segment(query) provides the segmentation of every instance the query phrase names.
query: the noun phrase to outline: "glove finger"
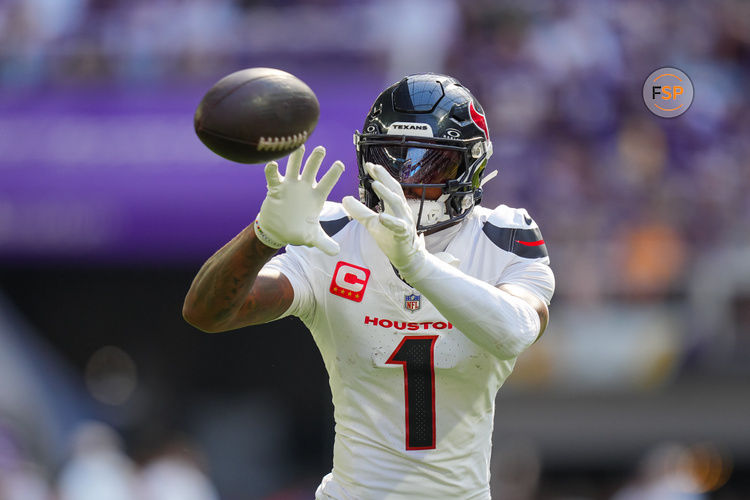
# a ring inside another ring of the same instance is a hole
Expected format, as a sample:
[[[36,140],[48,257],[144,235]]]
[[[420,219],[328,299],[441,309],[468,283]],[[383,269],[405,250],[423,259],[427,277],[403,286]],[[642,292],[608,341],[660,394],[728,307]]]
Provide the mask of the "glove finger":
[[[349,216],[356,220],[367,227],[369,221],[377,217],[377,214],[369,208],[351,196],[347,196],[343,198],[342,203],[343,207]]]
[[[315,189],[323,193],[326,199],[344,171],[345,169],[344,164],[339,161],[335,161],[316,186]]]
[[[405,199],[403,199],[379,181],[374,181],[371,186],[373,190],[385,203],[386,212],[404,220],[411,220],[410,211],[406,203]]]
[[[301,174],[301,179],[307,183],[312,184],[314,183],[318,172],[326,153],[324,146],[316,146],[305,163],[304,167]]]
[[[409,227],[406,222],[401,219],[392,216],[386,213],[379,213],[379,219],[380,223],[396,235],[401,237],[406,236],[409,232]]]
[[[293,151],[288,157],[285,175],[285,180],[297,180],[300,174],[300,169],[305,149],[304,145],[302,145]]]
[[[278,168],[278,163],[274,161],[267,163],[264,169],[265,175],[267,182],[269,188],[275,187],[281,184],[282,178],[279,173]]]
[[[327,235],[319,225],[318,231],[312,243],[312,245],[327,254],[333,256],[338,254],[340,250],[339,244]]]
[[[371,163],[366,163],[365,168],[373,179],[381,182],[390,190],[404,198],[403,189],[398,181],[388,173],[388,172],[383,166]]]

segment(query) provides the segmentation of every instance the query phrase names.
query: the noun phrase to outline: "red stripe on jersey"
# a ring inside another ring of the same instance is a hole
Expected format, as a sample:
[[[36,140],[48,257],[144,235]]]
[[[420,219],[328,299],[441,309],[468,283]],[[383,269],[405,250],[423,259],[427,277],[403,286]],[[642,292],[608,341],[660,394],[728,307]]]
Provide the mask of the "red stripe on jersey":
[[[525,246],[539,246],[545,244],[544,240],[540,240],[531,242],[527,242],[518,240],[515,240],[515,242]]]

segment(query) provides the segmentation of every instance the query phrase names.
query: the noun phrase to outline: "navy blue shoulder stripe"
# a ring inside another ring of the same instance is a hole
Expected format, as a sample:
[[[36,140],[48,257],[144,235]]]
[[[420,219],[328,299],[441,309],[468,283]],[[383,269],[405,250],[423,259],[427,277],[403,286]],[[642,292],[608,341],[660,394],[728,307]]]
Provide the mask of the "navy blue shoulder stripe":
[[[349,223],[351,219],[346,216],[339,219],[325,221],[321,221],[320,223],[325,233],[330,237],[331,237],[337,233],[342,229]]]
[[[533,259],[547,257],[548,255],[547,249],[539,229],[502,228],[486,222],[483,227],[484,234],[497,246],[502,249],[513,253],[521,257]]]

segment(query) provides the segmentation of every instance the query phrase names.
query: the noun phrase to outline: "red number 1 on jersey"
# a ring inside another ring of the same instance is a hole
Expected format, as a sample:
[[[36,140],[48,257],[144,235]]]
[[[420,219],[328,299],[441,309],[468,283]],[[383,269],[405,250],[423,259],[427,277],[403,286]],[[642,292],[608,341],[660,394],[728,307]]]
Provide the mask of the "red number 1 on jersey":
[[[434,367],[434,346],[438,336],[407,336],[403,338],[398,346],[386,362],[386,364],[402,364],[404,372],[405,411],[406,435],[406,450],[413,450],[434,449],[436,444],[435,425],[435,390]]]

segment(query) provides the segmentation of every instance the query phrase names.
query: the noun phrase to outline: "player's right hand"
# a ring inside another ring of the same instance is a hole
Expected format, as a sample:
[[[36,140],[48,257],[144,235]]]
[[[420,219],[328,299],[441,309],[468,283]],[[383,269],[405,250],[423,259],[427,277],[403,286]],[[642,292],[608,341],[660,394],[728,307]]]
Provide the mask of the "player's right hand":
[[[339,245],[325,233],[318,220],[325,201],[344,170],[344,164],[337,160],[317,183],[316,176],[326,153],[325,148],[321,146],[316,147],[309,156],[300,174],[300,168],[304,154],[304,145],[289,155],[285,176],[280,175],[277,162],[269,162],[265,168],[268,192],[254,224],[255,233],[261,242],[270,247],[279,248],[287,244],[316,247],[329,255],[336,255],[339,251]]]
[[[359,201],[350,196],[344,197],[342,203],[346,212],[364,226],[391,262],[404,276],[403,272],[410,269],[420,253],[425,251],[424,238],[417,234],[416,226],[401,185],[380,165],[366,163],[365,168],[374,181],[372,185],[372,189],[384,203],[386,211],[377,213]]]

